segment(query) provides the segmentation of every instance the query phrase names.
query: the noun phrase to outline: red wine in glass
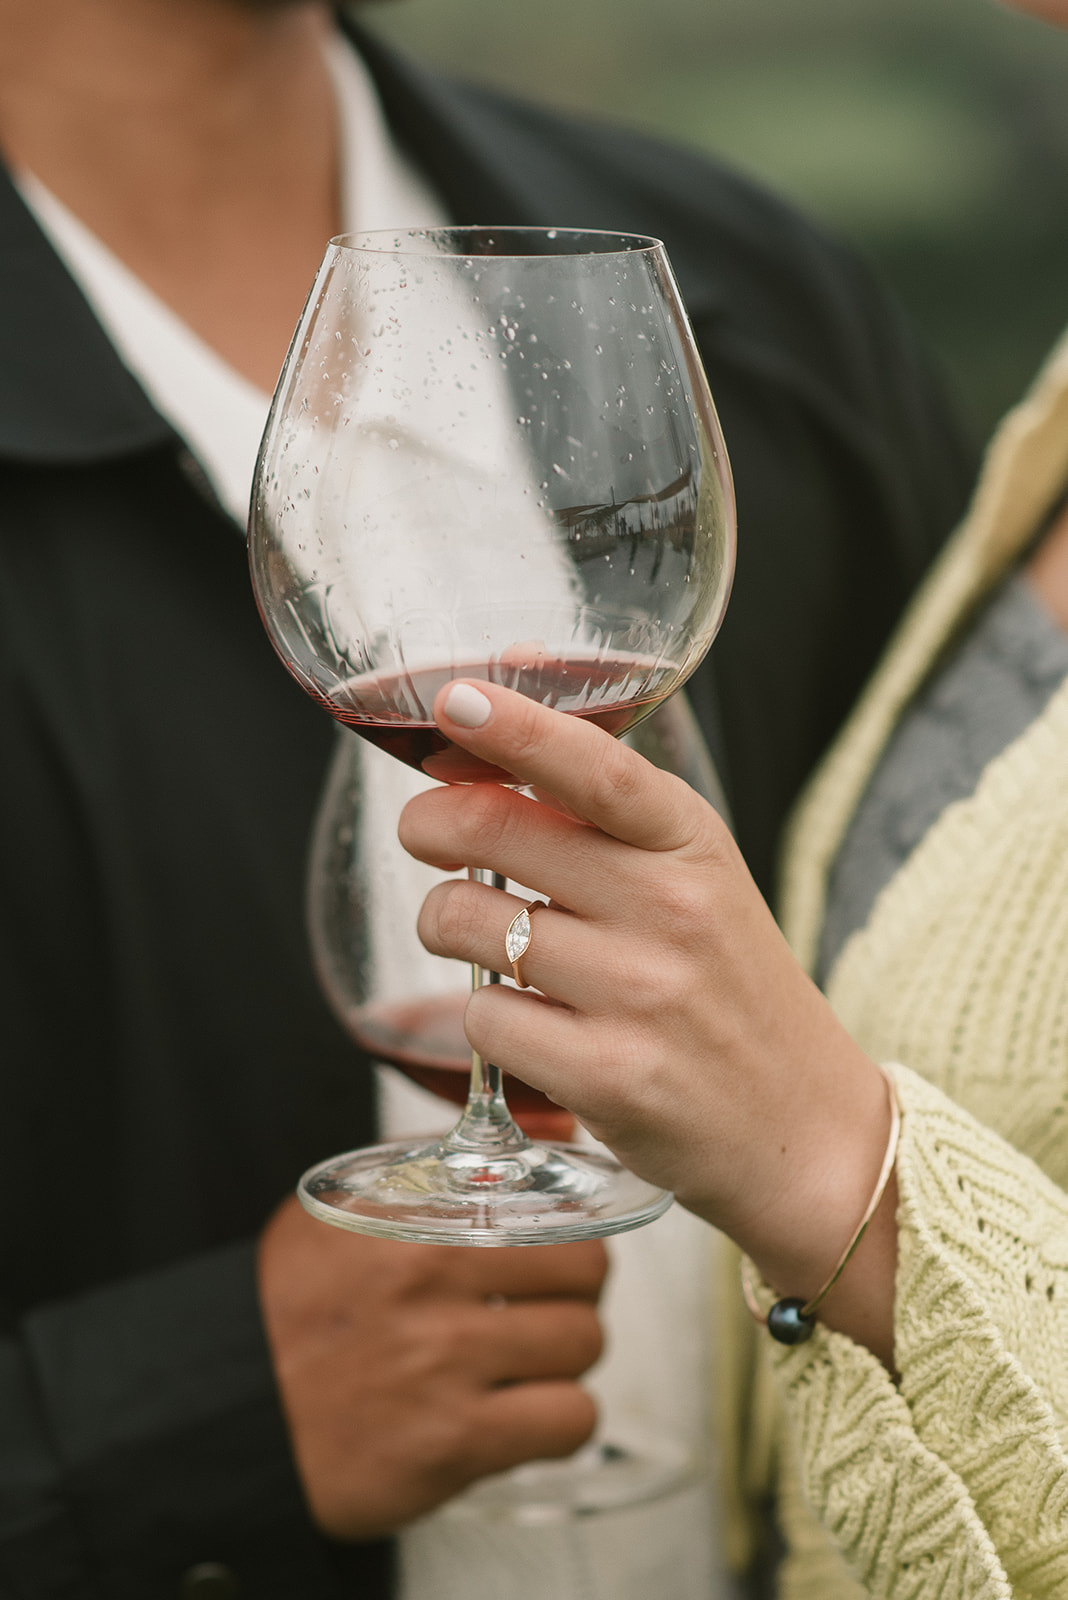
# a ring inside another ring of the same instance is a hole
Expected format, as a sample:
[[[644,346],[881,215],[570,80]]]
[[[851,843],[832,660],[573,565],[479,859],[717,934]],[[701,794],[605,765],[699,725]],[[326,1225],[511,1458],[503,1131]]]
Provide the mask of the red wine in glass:
[[[475,661],[365,675],[347,680],[331,693],[314,695],[335,719],[403,762],[439,780],[452,783],[511,782],[511,775],[450,743],[434,723],[430,711],[436,694],[448,681],[459,678],[496,682],[591,722],[615,736],[621,736],[659,706],[678,682],[678,669],[673,663],[619,651],[594,658],[588,654],[517,661],[514,646],[508,662]]]
[[[396,1067],[420,1087],[462,1108],[467,1100],[470,1075],[470,1048],[462,1025],[469,992],[459,991],[453,994],[427,996],[395,1002],[376,1002],[348,1010],[343,1019],[354,1041],[374,1060]],[[523,1081],[503,1072],[506,1099],[513,1117],[528,1138],[567,1141],[574,1137],[575,1123],[571,1114]]]

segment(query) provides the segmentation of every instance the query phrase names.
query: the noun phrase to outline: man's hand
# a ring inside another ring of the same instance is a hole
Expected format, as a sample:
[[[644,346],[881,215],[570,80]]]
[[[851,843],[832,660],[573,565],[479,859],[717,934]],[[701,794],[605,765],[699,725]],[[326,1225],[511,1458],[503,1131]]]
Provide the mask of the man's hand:
[[[259,1248],[259,1288],[265,1327],[298,1468],[313,1517],[325,1534],[345,1540],[387,1534],[459,1492],[476,1479],[531,1459],[567,1456],[588,1438],[596,1421],[594,1403],[575,1381],[599,1356],[602,1339],[595,1307],[606,1269],[605,1251],[598,1242],[519,1249],[481,1249],[399,1243],[340,1231],[310,1218],[293,1198],[282,1205],[265,1228]]]

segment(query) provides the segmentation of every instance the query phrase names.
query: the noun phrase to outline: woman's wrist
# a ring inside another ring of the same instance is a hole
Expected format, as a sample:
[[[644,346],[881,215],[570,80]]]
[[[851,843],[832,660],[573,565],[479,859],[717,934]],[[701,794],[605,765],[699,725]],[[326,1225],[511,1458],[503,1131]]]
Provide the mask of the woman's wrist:
[[[887,1068],[880,1068],[884,1076],[891,1119],[887,1144],[874,1188],[865,1209],[829,1275],[817,1290],[807,1298],[801,1295],[777,1297],[769,1291],[762,1306],[751,1281],[751,1263],[743,1256],[742,1269],[742,1286],[747,1305],[754,1318],[768,1329],[769,1334],[779,1343],[791,1345],[807,1342],[815,1328],[817,1313],[828,1300],[863,1243],[866,1233],[880,1206],[895,1166],[900,1132],[900,1113],[893,1076]]]
[[[842,1044],[811,1080],[803,1116],[796,1105],[784,1108],[789,1115],[769,1121],[766,1159],[755,1162],[750,1207],[727,1229],[778,1299],[796,1300],[803,1307],[819,1295],[818,1320],[864,1343],[891,1368],[893,1352],[893,1290],[896,1265],[896,1185],[891,1147],[895,1107],[883,1072],[843,1034]],[[875,1198],[878,1202],[840,1274],[823,1294]],[[768,1175],[778,1158],[778,1182],[770,1183]],[[763,1173],[764,1194],[758,1191]]]

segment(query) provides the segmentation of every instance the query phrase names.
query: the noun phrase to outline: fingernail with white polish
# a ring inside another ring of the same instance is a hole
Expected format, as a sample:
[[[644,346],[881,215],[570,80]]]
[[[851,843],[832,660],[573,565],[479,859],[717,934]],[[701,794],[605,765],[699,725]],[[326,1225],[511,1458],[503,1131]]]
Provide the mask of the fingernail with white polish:
[[[461,727],[474,729],[483,726],[490,716],[492,705],[488,698],[475,688],[467,684],[457,683],[450,690],[444,703],[444,713]]]

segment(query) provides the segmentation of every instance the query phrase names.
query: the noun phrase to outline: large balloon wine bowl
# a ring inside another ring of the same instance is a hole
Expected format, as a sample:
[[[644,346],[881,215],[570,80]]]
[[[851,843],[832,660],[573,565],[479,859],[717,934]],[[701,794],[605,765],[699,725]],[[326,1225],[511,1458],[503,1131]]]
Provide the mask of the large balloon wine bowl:
[[[711,397],[663,246],[653,239],[559,229],[457,228],[342,237],[329,246],[279,381],[258,464],[249,525],[254,592],[268,633],[292,676],[339,722],[418,770],[444,782],[513,781],[445,740],[430,714],[436,692],[453,677],[496,682],[623,735],[682,685],[701,660],[722,620],[733,570],[734,518],[729,466]],[[469,1245],[538,1244],[611,1234],[639,1226],[663,1212],[672,1197],[635,1177],[599,1148],[527,1139],[507,1111],[498,1068],[473,1053],[469,1096],[459,1123],[446,1136],[374,1146],[325,1161],[304,1175],[298,1192],[308,1211],[336,1225],[392,1238]],[[500,979],[475,967],[474,985]]]

